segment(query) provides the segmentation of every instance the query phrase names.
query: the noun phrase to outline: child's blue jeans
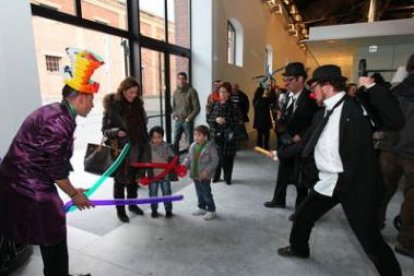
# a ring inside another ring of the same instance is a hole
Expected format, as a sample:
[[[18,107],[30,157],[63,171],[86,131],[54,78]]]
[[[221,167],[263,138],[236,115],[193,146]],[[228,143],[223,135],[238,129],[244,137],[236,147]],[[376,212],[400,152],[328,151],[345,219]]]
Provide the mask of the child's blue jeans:
[[[210,179],[206,180],[199,180],[193,179],[194,182],[198,199],[198,207],[201,209],[211,212],[215,212],[216,207],[213,198],[210,185],[211,181]]]
[[[171,195],[171,185],[169,180],[160,180],[162,181],[157,181],[150,184],[149,187],[149,196],[152,197],[158,197],[158,192],[160,186],[162,191],[163,196]],[[172,211],[172,203],[170,202],[165,202],[164,205],[166,213],[168,211]],[[158,208],[158,205],[159,204],[155,203],[150,205],[153,212],[156,212]]]

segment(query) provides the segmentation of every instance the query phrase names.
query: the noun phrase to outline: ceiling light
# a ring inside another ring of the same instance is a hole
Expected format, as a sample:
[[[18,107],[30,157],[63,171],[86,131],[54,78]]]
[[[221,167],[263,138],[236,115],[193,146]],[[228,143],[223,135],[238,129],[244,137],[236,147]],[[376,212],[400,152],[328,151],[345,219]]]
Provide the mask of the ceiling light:
[[[295,24],[288,24],[287,28],[288,32],[292,32],[295,31],[296,27],[295,28]]]
[[[273,10],[271,11],[277,14],[283,14],[283,10],[281,4],[279,4],[275,5],[271,10]]]
[[[298,14],[298,11],[295,5],[292,5],[290,8],[289,13],[293,15]]]
[[[296,22],[302,21],[302,16],[298,13],[294,15],[294,18]]]
[[[378,46],[376,45],[370,45],[368,49],[369,51],[369,53],[376,53],[378,50]]]

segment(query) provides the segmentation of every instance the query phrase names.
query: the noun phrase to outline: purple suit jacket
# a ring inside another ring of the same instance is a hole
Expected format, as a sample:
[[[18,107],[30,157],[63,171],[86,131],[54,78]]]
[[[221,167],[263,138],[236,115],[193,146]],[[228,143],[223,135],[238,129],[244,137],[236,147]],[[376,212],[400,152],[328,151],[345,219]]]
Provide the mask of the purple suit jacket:
[[[33,244],[50,245],[61,241],[66,238],[66,224],[63,203],[59,197],[54,181],[68,178],[71,169],[70,160],[73,149],[73,135],[76,125],[75,119],[71,115],[66,105],[58,103],[54,103],[39,108],[27,117],[13,140],[8,152],[0,165],[0,231],[6,236],[16,242]]]

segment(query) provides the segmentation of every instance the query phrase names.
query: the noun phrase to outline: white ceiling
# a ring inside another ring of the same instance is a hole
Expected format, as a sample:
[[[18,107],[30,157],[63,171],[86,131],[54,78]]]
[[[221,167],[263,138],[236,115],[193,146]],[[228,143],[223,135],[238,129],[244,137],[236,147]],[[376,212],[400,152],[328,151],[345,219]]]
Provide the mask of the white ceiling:
[[[340,39],[334,39],[315,41],[305,41],[310,51],[318,61],[320,61],[328,59],[333,61],[337,61],[343,59],[352,59],[356,52],[358,48],[364,47],[368,47],[372,45],[376,45],[379,47],[386,45],[391,45],[414,44],[414,34],[410,35],[406,35],[386,36],[354,38]]]
[[[309,40],[304,41],[313,57],[321,64],[328,62],[335,62],[341,64],[348,64],[352,63],[353,58],[358,49],[362,47],[368,47],[371,45],[377,45],[379,48],[382,45],[391,45],[414,44],[414,19],[404,19],[400,20],[395,20],[367,23],[346,24],[342,25],[315,27],[310,29],[310,36]]]

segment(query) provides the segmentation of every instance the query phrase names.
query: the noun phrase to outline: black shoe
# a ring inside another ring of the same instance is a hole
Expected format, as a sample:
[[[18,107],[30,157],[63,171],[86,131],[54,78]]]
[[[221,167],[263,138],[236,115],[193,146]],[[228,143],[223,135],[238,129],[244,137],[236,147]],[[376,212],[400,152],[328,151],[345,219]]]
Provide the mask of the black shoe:
[[[91,274],[89,273],[85,274],[70,274],[67,276],[91,276]]]
[[[228,179],[228,180],[225,181],[227,185],[231,185],[232,183],[232,181]]]
[[[213,178],[212,182],[215,183],[219,182],[221,180],[218,178]]]
[[[397,253],[413,258],[414,258],[414,248],[405,247],[399,243],[397,243],[394,248]]]
[[[173,215],[172,211],[166,211],[165,217],[166,219],[174,217],[173,216]]]
[[[132,205],[128,206],[128,209],[132,212],[138,215],[144,215],[144,213],[142,209],[141,209],[136,205]]]
[[[279,248],[277,251],[277,252],[280,256],[287,257],[294,257],[305,258],[309,258],[309,253],[303,254],[304,253],[299,253],[294,250],[293,249],[291,246],[286,246],[288,247]]]
[[[153,218],[157,218],[159,215],[157,211],[152,211],[151,216]]]
[[[289,220],[293,222],[295,219],[296,217],[294,212],[293,214],[291,214],[288,218]]]
[[[269,202],[265,202],[264,205],[265,207],[270,208],[286,208],[286,204],[284,203],[277,203],[273,201],[267,201]]]
[[[120,221],[124,223],[129,223],[129,221],[130,221],[128,216],[125,214],[120,214],[118,213],[117,215]]]

